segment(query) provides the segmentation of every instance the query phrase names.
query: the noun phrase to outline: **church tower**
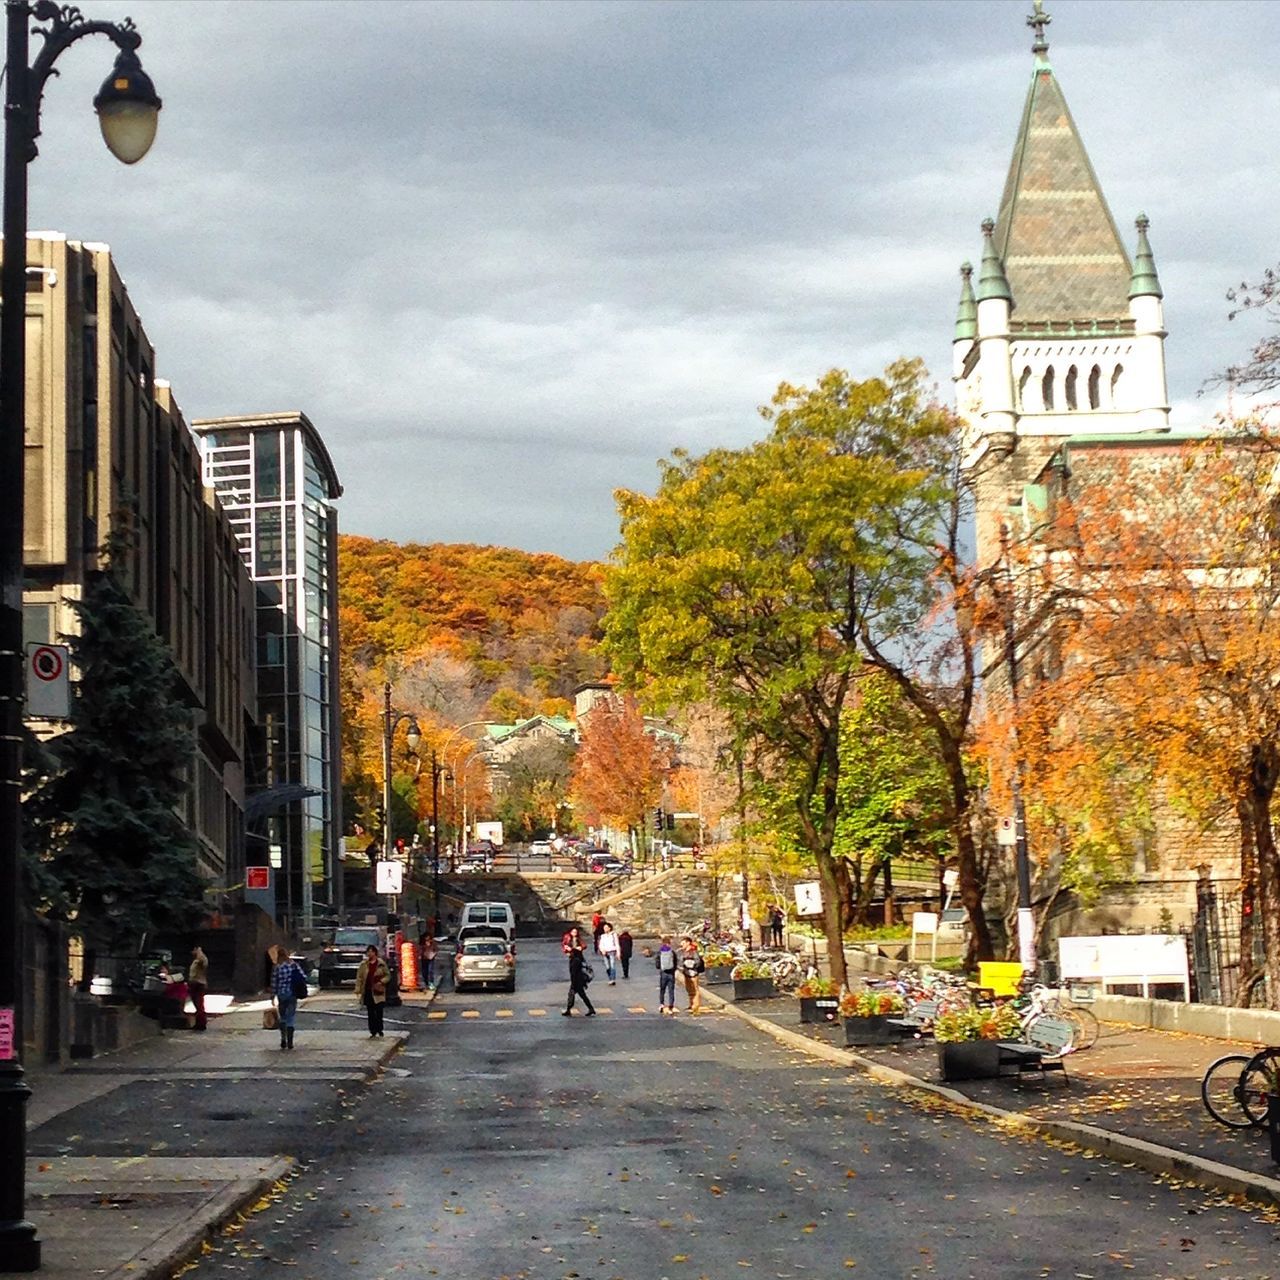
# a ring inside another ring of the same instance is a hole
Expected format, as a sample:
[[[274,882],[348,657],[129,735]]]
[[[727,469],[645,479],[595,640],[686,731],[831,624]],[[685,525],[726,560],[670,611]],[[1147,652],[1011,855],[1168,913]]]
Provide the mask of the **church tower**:
[[[1023,486],[1033,481],[1061,443],[1073,435],[1153,433],[1168,430],[1162,295],[1143,214],[1136,219],[1135,258],[1130,260],[1048,58],[1048,15],[1035,0],[1032,77],[997,217],[982,223],[982,254],[975,287],[971,265],[964,264],[953,351],[958,410],[966,426],[966,466],[978,492],[978,563],[987,565],[997,556],[1000,526],[1010,506],[1021,504]]]

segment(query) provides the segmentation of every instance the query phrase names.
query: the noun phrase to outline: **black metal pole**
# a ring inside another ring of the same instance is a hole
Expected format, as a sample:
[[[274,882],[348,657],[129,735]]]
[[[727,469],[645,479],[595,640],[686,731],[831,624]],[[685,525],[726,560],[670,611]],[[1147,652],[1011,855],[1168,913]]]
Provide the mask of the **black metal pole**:
[[[434,915],[436,922],[436,932],[439,937],[441,919],[440,914],[440,843],[438,803],[439,795],[440,768],[434,748],[432,754],[432,840],[434,871],[433,876]]]
[[[0,277],[0,674],[0,901],[0,1255],[7,1270],[30,1272],[40,1268],[41,1245],[34,1225],[25,1218],[26,1103],[31,1093],[22,1068],[23,1030],[21,1000],[21,798],[24,665],[22,646],[26,312],[27,167],[34,137],[30,112],[28,50],[30,13],[26,0],[6,0],[7,29],[3,219],[4,254]]]

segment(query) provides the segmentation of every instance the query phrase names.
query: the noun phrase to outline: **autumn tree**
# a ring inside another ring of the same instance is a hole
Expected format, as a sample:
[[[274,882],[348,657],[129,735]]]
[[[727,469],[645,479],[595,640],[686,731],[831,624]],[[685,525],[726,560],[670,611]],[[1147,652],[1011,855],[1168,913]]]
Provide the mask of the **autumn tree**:
[[[558,827],[568,799],[575,752],[573,744],[559,739],[532,740],[517,750],[501,769],[501,781],[497,788],[497,814],[506,828],[520,838],[528,839],[543,835]]]
[[[1054,804],[1059,837],[1076,858],[1090,847],[1131,864],[1140,844],[1133,822],[1148,817],[1150,786],[1129,786],[1147,776],[1187,813],[1238,816],[1242,890],[1247,905],[1256,901],[1265,945],[1265,971],[1273,1001],[1280,992],[1280,870],[1271,809],[1280,774],[1280,537],[1275,496],[1280,478],[1280,455],[1269,442],[1244,435],[1189,444],[1154,441],[1076,459],[1064,474],[1044,523],[1021,540],[1016,570],[1034,593],[1056,596],[1055,626],[1041,637],[1043,679],[1024,701],[1018,734],[1038,789]]]
[[[598,700],[580,724],[580,741],[570,786],[576,816],[593,825],[606,825],[631,832],[642,828],[646,812],[661,801],[664,781],[671,763],[671,747],[652,733],[633,697],[615,696]]]
[[[662,707],[707,700],[726,716],[755,776],[790,779],[796,826],[823,884],[824,923],[834,977],[844,981],[843,918],[852,897],[848,865],[833,852],[839,816],[840,728],[856,674],[867,660],[883,668],[937,730],[963,773],[960,745],[968,710],[967,692],[959,716],[945,713],[933,689],[943,674],[937,638],[906,648],[901,640],[929,620],[938,598],[939,540],[957,562],[945,585],[958,582],[958,510],[946,446],[955,436],[954,418],[928,396],[919,362],[898,362],[881,377],[859,382],[834,369],[812,389],[783,384],[762,414],[772,429],[763,441],[742,450],[717,449],[697,458],[680,452],[662,464],[656,496],[619,492],[623,540],[605,584],[609,603],[605,642],[616,672]],[[956,804],[955,840],[972,855],[966,794]],[[981,906],[981,885],[968,867],[966,905]]]

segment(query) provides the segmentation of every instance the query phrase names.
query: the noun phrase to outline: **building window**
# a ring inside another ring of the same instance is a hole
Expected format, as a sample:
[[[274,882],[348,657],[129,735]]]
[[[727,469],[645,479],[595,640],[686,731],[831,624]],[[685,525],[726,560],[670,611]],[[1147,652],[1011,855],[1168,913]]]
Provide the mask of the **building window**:
[[[1110,389],[1111,407],[1114,408],[1118,406],[1119,400],[1118,392],[1123,372],[1123,365],[1117,364],[1114,369],[1110,381]]]
[[[1041,387],[1043,408],[1047,411],[1052,412],[1055,406],[1054,401],[1054,370],[1051,364],[1043,375]]]
[[[1065,379],[1065,395],[1066,407],[1068,411],[1074,411],[1078,408],[1077,397],[1078,370],[1074,364],[1069,370]]]
[[[1095,365],[1091,370],[1088,381],[1088,399],[1090,409],[1100,409],[1100,384],[1101,372],[1099,366]]]
[[[1031,371],[1029,366],[1025,366],[1019,378],[1018,389],[1018,406],[1019,410],[1025,412],[1027,408],[1026,401],[1026,389],[1031,379]]]

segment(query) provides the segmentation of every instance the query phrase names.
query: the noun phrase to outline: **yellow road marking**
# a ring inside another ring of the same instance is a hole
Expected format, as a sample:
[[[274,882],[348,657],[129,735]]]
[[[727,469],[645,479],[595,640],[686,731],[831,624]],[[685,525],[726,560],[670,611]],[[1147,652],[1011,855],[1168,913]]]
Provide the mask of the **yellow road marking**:
[[[647,1012],[646,1006],[634,1006],[629,1008],[628,1011],[635,1014],[643,1014]]]
[[[546,1010],[541,1008],[535,1008],[527,1010],[528,1016],[537,1017],[546,1016]]]
[[[513,1011],[509,1009],[500,1009],[495,1011],[495,1017],[500,1018],[509,1018],[513,1016]]]
[[[481,1016],[479,1010],[464,1010],[461,1014],[461,1018],[478,1018]]]
[[[613,1013],[612,1008],[599,1007],[595,1010],[597,1014],[607,1015]]]
[[[438,1020],[447,1018],[447,1011],[430,1011],[428,1014],[428,1018]]]

